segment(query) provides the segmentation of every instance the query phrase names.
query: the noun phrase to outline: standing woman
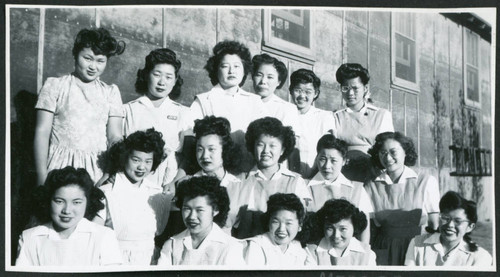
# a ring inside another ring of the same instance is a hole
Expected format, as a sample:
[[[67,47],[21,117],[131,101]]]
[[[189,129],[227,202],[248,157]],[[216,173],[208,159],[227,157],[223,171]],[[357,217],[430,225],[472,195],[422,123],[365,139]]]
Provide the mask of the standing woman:
[[[209,92],[198,94],[195,99],[190,108],[192,120],[203,118],[210,115],[227,118],[231,124],[232,130],[232,137],[235,143],[241,148],[243,153],[242,168],[243,171],[248,170],[253,166],[253,160],[250,154],[246,152],[245,148],[244,133],[251,121],[263,117],[263,106],[260,97],[252,93],[244,91],[241,87],[245,82],[247,75],[252,70],[251,54],[247,47],[239,42],[226,40],[218,43],[213,49],[213,55],[208,59],[205,69],[208,71],[211,82],[214,86]]]
[[[403,265],[408,244],[412,238],[422,233],[425,225],[427,226],[426,230],[436,230],[438,226],[439,206],[439,184],[433,176],[423,173],[418,174],[409,167],[414,165],[418,157],[411,139],[398,132],[385,132],[376,136],[375,144],[368,152],[374,165],[383,170],[381,174],[365,184],[365,188],[370,196],[374,209],[372,217],[377,228],[372,233],[371,247],[377,254],[377,265]]]
[[[116,85],[108,85],[100,80],[99,76],[104,72],[108,59],[112,56],[122,54],[125,48],[125,43],[112,37],[107,30],[101,28],[97,29],[84,29],[79,32],[74,43],[72,52],[75,60],[75,72],[58,78],[48,78],[40,91],[36,107],[37,111],[37,121],[35,131],[34,152],[37,175],[37,185],[43,185],[48,171],[69,166],[85,168],[95,183],[103,175],[97,165],[97,156],[110,145],[121,138],[121,128],[123,115],[122,104],[120,93]]]
[[[384,109],[376,107],[370,104],[368,83],[370,78],[368,70],[356,63],[347,63],[340,66],[336,73],[336,78],[341,87],[342,96],[345,102],[347,107],[334,113],[334,122],[333,135],[337,138],[345,141],[348,145],[348,150],[347,158],[349,161],[344,167],[342,172],[348,179],[363,182],[368,176],[372,168],[369,155],[367,153],[368,149],[374,144],[376,135],[383,132],[393,132],[394,130],[391,112]]]
[[[306,69],[299,69],[291,74],[289,90],[292,97],[298,110],[299,120],[299,128],[301,135],[298,145],[300,153],[300,173],[303,178],[312,178],[315,172],[314,168],[316,153],[316,144],[321,137],[333,128],[333,121],[332,112],[319,109],[313,106],[314,101],[319,97],[320,91],[321,80],[315,75],[313,71]]]
[[[183,80],[178,73],[181,67],[181,61],[177,59],[176,53],[169,49],[164,48],[151,51],[145,59],[145,67],[138,70],[135,86],[136,92],[142,96],[124,105],[125,115],[125,119],[123,129],[125,137],[136,131],[153,128],[161,133],[165,142],[165,152],[167,155],[167,159],[161,163],[154,173],[148,176],[148,180],[160,187],[172,181],[177,172],[177,164],[176,154],[180,149],[182,138],[181,134],[185,127],[187,108],[180,104],[173,101],[180,96]]]

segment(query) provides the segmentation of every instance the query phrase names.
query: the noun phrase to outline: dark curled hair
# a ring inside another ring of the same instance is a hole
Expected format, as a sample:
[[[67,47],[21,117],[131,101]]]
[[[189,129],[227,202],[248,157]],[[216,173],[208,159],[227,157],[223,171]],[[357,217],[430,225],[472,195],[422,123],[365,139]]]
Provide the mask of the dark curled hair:
[[[336,77],[337,81],[339,84],[343,84],[347,80],[359,77],[360,78],[363,85],[367,85],[370,79],[370,76],[368,70],[359,64],[357,63],[346,63],[341,65],[338,69],[336,73]]]
[[[316,97],[313,99],[315,100],[319,97],[320,91],[321,80],[315,74],[312,70],[304,69],[299,69],[291,74],[290,79],[289,93],[292,94],[293,89],[300,84],[305,84],[312,83],[316,93],[317,93]]]
[[[379,152],[386,140],[391,139],[395,140],[400,143],[401,146],[405,152],[405,158],[404,165],[408,166],[412,166],[416,163],[418,156],[416,151],[412,140],[408,137],[399,132],[385,132],[377,135],[375,139],[375,144],[368,150],[368,154],[370,154],[372,163],[377,167],[381,169],[384,169],[380,161],[379,156]]]
[[[213,49],[213,55],[208,59],[204,69],[206,69],[209,74],[210,82],[211,80],[212,85],[216,85],[219,83],[218,74],[218,69],[221,61],[225,55],[238,55],[241,60],[243,65],[244,71],[243,79],[239,85],[241,87],[245,83],[248,73],[251,72],[252,67],[251,54],[248,48],[244,44],[240,43],[241,42],[225,40],[216,44]]]
[[[326,149],[335,149],[340,152],[343,158],[345,158],[348,150],[348,146],[346,142],[340,139],[334,138],[336,137],[331,134],[326,134],[321,137],[318,141],[316,149],[318,154],[321,150]]]
[[[303,221],[305,216],[305,212],[303,204],[300,200],[296,195],[292,193],[288,194],[282,193],[277,193],[270,196],[267,202],[267,210],[263,217],[263,221],[264,231],[269,231],[269,225],[271,216],[277,212],[284,210],[290,211],[291,212],[295,212],[298,219],[299,225],[301,225]]]
[[[252,60],[253,67],[252,74],[253,75],[257,74],[256,73],[262,65],[272,65],[276,70],[278,74],[279,86],[278,84],[277,89],[281,89],[285,83],[288,76],[288,70],[283,62],[267,54],[261,54],[259,55],[255,55]]]
[[[146,94],[148,90],[148,85],[149,75],[156,65],[161,64],[168,64],[173,66],[175,70],[176,82],[172,90],[168,95],[170,99],[175,100],[180,96],[181,92],[181,87],[183,83],[183,79],[179,75],[178,73],[181,67],[181,61],[177,59],[176,53],[172,50],[165,48],[160,49],[156,49],[152,51],[146,56],[145,61],[145,66],[143,69],[139,69],[137,73],[137,77],[135,85],[136,92],[142,95]]]
[[[458,209],[463,209],[465,213],[468,220],[472,223],[476,224],[478,219],[477,210],[477,206],[475,202],[466,199],[456,192],[452,191],[448,191],[441,199],[439,203],[440,212],[443,213],[449,212]],[[478,245],[474,242],[472,240],[470,235],[472,231],[464,234],[464,241],[468,244],[469,248],[472,252],[477,251]]]
[[[36,188],[33,195],[34,205],[33,212],[37,219],[43,223],[51,221],[50,213],[52,197],[59,188],[71,185],[77,185],[84,193],[87,200],[87,204],[85,214],[85,218],[91,220],[96,216],[97,212],[103,209],[105,205],[100,201],[104,198],[104,194],[100,189],[96,188],[90,176],[85,169],[81,168],[76,169],[70,166],[68,166],[62,169],[56,169],[49,172],[45,181],[44,185]]]
[[[220,182],[216,177],[210,176],[201,176],[199,177],[194,177],[180,182],[175,194],[175,204],[181,210],[185,202],[200,196],[206,196],[210,205],[219,213],[212,220],[222,228],[225,224],[228,216],[230,200],[225,187],[220,186]]]
[[[137,131],[131,134],[123,140],[118,142],[113,145],[106,151],[99,155],[98,160],[98,165],[104,173],[115,174],[118,172],[123,172],[128,159],[133,150],[148,153],[153,152],[153,160],[152,171],[156,170],[158,166],[164,158],[164,147],[165,143],[160,132],[155,131],[153,127],[144,131]]]
[[[317,218],[319,226],[323,231],[326,224],[334,224],[344,219],[350,219],[353,225],[354,229],[354,235],[358,235],[366,229],[367,225],[367,220],[365,214],[348,201],[344,199],[331,199],[326,201],[322,208],[317,212]]]
[[[279,162],[281,162],[288,158],[295,146],[296,141],[295,138],[295,134],[291,126],[283,126],[280,120],[273,117],[265,117],[256,120],[250,123],[247,129],[245,136],[246,146],[248,151],[254,155],[255,144],[261,135],[266,135],[278,138],[282,143],[284,150],[283,155],[280,155]],[[254,156],[255,160],[258,158]]]
[[[222,156],[224,169],[231,171],[237,167],[240,160],[239,149],[234,143],[230,135],[231,133],[231,129],[229,121],[223,117],[207,116],[202,119],[195,120],[195,124],[193,130],[197,141],[203,137],[211,134],[219,136],[222,146]]]
[[[113,37],[110,34],[106,29],[102,28],[97,29],[84,29],[80,30],[76,37],[72,51],[72,53],[75,59],[79,56],[78,55],[83,48],[91,48],[95,55],[104,55],[108,58],[115,55],[119,55],[123,53],[126,47],[125,41],[118,41]]]

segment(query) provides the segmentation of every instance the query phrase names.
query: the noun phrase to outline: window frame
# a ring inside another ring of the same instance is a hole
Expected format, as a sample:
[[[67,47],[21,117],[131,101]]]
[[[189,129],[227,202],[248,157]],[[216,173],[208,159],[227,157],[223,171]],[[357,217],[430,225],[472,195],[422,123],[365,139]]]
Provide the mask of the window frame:
[[[263,30],[262,45],[262,50],[279,55],[311,65],[313,65],[315,61],[314,54],[314,39],[313,41],[314,26],[312,18],[313,11],[308,9],[299,9],[303,11],[309,11],[309,38],[310,46],[309,48],[272,36],[271,21],[271,15],[274,10],[279,10],[278,14],[283,13],[282,9],[271,9],[267,8],[262,10],[262,26]]]
[[[463,56],[463,85],[464,99],[466,106],[474,108],[481,108],[481,95],[480,80],[481,80],[479,64],[480,63],[479,50],[480,38],[478,34],[467,28],[463,26],[462,35],[462,46]],[[468,66],[473,67],[477,73],[477,77],[478,101],[470,100],[468,97],[467,84],[468,86],[467,72]],[[475,66],[467,62],[467,57],[468,59],[467,52],[467,32],[476,37],[476,43],[477,41],[476,49],[477,61],[477,65]]]
[[[400,33],[396,31],[396,14],[393,12],[391,12],[391,27],[390,25],[391,36],[391,87],[401,89],[415,93],[420,93],[420,82],[419,59],[420,53],[419,54],[418,36],[417,38],[418,30],[417,17],[418,13],[414,13],[413,22],[415,30],[415,38],[413,39],[404,34]],[[396,33],[407,38],[414,41],[415,49],[415,82],[413,82],[400,78],[396,76],[396,62],[398,58],[396,56],[397,47],[396,42]]]

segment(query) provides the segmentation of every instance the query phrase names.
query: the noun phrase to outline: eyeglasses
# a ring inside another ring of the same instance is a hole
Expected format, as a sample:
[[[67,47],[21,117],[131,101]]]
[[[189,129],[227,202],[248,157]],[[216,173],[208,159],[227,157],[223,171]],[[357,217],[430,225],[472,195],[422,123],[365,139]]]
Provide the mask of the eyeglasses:
[[[292,92],[295,94],[301,95],[312,96],[315,94],[315,91],[311,90],[294,89],[293,89]]]
[[[339,87],[341,88],[341,92],[346,93],[350,91],[351,89],[355,91],[355,92],[359,92],[365,87],[358,87],[344,86]]]
[[[451,218],[450,216],[442,214],[441,215],[440,213],[439,218],[441,222],[441,223],[446,224],[451,223],[449,222],[453,221],[454,225],[460,225],[465,222],[470,222],[469,220],[457,218]]]

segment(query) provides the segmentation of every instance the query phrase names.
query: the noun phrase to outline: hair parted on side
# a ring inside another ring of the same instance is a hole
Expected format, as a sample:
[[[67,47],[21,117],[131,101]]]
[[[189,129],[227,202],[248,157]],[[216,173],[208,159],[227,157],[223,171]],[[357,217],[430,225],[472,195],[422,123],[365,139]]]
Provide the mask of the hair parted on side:
[[[256,74],[256,73],[262,65],[272,65],[276,70],[278,74],[279,86],[278,84],[277,89],[281,89],[285,83],[288,77],[288,70],[284,63],[277,59],[269,55],[264,53],[265,54],[255,55],[252,59],[253,68],[252,72],[252,76]]]
[[[89,48],[93,51],[95,55],[103,55],[109,58],[109,57],[122,54],[125,51],[126,45],[124,41],[118,41],[110,35],[109,31],[103,28],[92,29],[84,29],[80,30],[76,37],[72,51],[75,61],[80,51],[84,48]]]
[[[399,132],[385,132],[377,135],[375,139],[375,144],[368,150],[368,154],[370,154],[372,163],[377,167],[381,169],[385,169],[380,162],[379,153],[383,145],[388,139],[392,139],[400,143],[401,146],[405,152],[405,158],[404,165],[409,166],[414,166],[418,158],[418,155],[416,151],[412,140],[408,137]]]
[[[208,59],[204,69],[206,69],[209,74],[210,81],[214,86],[219,83],[218,74],[218,70],[221,61],[225,55],[237,55],[241,59],[243,66],[244,71],[244,75],[242,80],[239,85],[241,87],[245,82],[248,74],[251,72],[252,66],[251,54],[249,50],[245,45],[241,43],[236,41],[225,40],[216,44],[213,49],[213,55]]]

